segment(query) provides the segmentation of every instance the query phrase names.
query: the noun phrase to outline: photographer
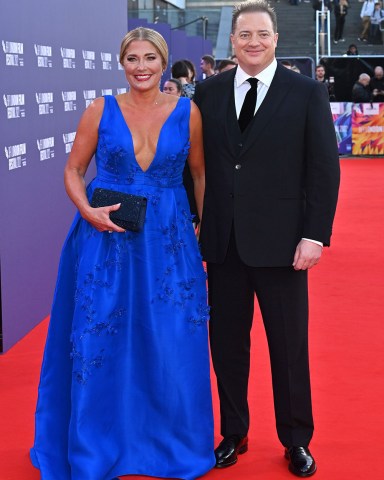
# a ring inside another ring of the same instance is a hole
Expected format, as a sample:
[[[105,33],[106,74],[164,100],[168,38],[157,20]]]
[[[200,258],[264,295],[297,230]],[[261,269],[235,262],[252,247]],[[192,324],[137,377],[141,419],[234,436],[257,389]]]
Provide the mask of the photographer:
[[[324,84],[324,85],[327,89],[329,96],[329,100],[332,102],[336,101],[335,91],[334,86],[335,88],[335,83],[333,75],[328,78],[326,78],[326,76],[325,67],[320,64],[316,66],[315,73],[315,79],[320,82]]]

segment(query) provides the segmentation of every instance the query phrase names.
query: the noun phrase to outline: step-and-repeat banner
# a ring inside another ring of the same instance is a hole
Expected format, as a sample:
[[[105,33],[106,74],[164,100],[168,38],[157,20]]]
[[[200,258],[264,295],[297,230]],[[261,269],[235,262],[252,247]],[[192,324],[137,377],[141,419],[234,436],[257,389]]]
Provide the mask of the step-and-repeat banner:
[[[120,43],[127,30],[127,0],[61,0],[57,1],[47,0],[5,0],[1,3],[0,26],[0,89],[1,93],[0,116],[0,217],[1,321],[3,350],[5,351],[49,313],[53,294],[60,250],[74,213],[74,208],[65,193],[63,183],[63,168],[72,147],[79,118],[89,103],[98,96],[126,91],[126,80],[118,62]],[[88,177],[95,173],[92,167]]]
[[[331,103],[331,107],[340,155],[354,155],[358,156],[373,155],[384,155],[384,103],[362,103],[356,104],[348,102],[339,102],[335,103]]]

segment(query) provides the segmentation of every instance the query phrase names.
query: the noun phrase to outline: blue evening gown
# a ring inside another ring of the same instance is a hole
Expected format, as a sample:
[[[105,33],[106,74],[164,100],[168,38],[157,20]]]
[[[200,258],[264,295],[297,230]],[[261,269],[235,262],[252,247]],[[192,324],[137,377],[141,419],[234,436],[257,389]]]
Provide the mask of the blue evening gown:
[[[201,476],[214,466],[213,425],[208,353],[206,277],[195,237],[185,190],[182,184],[182,173],[189,149],[190,99],[181,98],[161,129],[154,161],[144,172],[135,159],[132,136],[114,96],[106,96],[96,155],[97,175],[87,188],[89,199],[96,186],[146,196],[148,204],[144,229],[138,233],[99,232],[77,214],[63,247],[41,375],[37,408],[35,440],[31,453],[32,462],[41,472],[41,480],[109,480],[119,475],[132,474],[191,480]]]

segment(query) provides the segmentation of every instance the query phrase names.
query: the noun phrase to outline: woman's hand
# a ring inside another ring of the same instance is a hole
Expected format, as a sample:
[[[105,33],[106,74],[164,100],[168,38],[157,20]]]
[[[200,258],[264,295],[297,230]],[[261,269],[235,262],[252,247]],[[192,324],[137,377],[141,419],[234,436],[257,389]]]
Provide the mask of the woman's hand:
[[[103,207],[94,208],[90,206],[86,208],[80,212],[83,218],[91,224],[94,228],[100,232],[108,231],[109,233],[116,232],[122,233],[126,231],[111,221],[110,217],[110,213],[119,209],[121,205],[121,203],[114,205]]]

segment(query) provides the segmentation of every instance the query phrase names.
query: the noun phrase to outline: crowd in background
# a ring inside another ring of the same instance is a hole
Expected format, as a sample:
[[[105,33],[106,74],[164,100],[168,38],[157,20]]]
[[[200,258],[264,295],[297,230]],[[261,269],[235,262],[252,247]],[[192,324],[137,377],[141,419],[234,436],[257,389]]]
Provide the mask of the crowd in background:
[[[195,90],[195,84],[229,69],[234,68],[237,64],[236,57],[217,60],[210,54],[201,56],[200,65],[200,73],[197,73],[196,69],[192,62],[187,59],[178,60],[172,66],[172,78],[166,81],[163,88],[164,92],[193,99]],[[358,5],[361,19],[361,31],[356,33],[358,42],[372,44],[382,44],[382,29],[384,29],[384,17],[383,0],[365,0]],[[356,78],[351,93],[352,102],[384,102],[383,93],[384,89],[383,68],[378,65],[373,72],[364,72]],[[347,16],[354,0],[288,0],[291,5],[298,5],[302,2],[307,3],[312,2],[315,20],[317,11],[329,11],[333,13],[335,22],[334,21],[333,43],[345,42],[344,29]],[[335,94],[335,77],[327,74],[325,65],[321,64],[315,68],[315,78],[319,81],[323,82],[328,90],[330,101],[338,101]],[[351,43],[345,51],[344,56],[359,56],[358,45]],[[285,67],[300,73],[300,69],[293,60],[284,59],[280,61]]]
[[[382,0],[366,0],[362,2],[360,14],[362,24],[361,31],[358,35],[358,41],[372,44],[383,44],[381,29],[384,30],[384,12]],[[333,38],[334,45],[345,41],[343,34],[347,16],[353,0],[303,0],[305,4],[311,1],[314,12],[314,18],[316,21],[316,12],[333,12],[335,23]],[[289,0],[290,5],[298,6],[302,0]],[[323,28],[321,20],[319,23],[319,31],[321,32]]]
[[[360,16],[362,20],[362,30],[358,39],[359,41],[366,42],[373,44],[383,44],[381,29],[384,25],[384,11],[382,1],[370,0],[366,0],[363,4],[361,10]]]
[[[200,67],[201,73],[198,75],[195,67],[192,62],[186,59],[176,61],[171,67],[172,78],[166,80],[163,86],[163,92],[166,93],[190,98],[192,100],[194,95],[196,83],[235,67],[238,63],[235,54],[230,58],[215,61],[214,56],[206,54],[201,58]],[[384,102],[384,70],[382,66],[378,65],[374,69],[372,76],[365,72],[361,73],[354,83],[351,93],[351,98],[353,103],[376,102]],[[315,79],[324,84],[328,91],[330,101],[337,101],[335,93],[335,77],[327,75],[326,68],[323,64],[318,64],[315,69]],[[295,62],[287,59],[279,61],[283,66],[299,73],[301,73]],[[358,55],[358,50],[356,44],[350,44],[345,56],[354,56]]]
[[[353,86],[351,94],[352,102],[357,103],[363,103],[384,102],[384,69],[380,66],[375,66],[372,78],[368,73],[361,73]],[[336,101],[334,86],[335,86],[335,80],[333,76],[327,77],[325,67],[321,64],[316,67],[315,77],[317,81],[324,83],[329,93],[330,101]]]

